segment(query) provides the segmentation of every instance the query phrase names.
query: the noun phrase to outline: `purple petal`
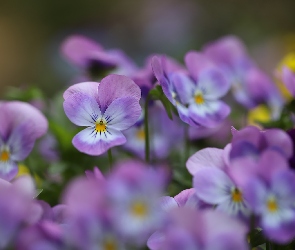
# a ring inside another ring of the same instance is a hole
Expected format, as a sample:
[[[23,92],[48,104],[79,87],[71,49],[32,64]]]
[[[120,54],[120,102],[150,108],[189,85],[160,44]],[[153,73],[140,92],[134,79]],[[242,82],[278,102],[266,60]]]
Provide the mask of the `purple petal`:
[[[225,95],[229,90],[230,88],[230,83],[225,77],[222,71],[216,68],[210,68],[212,69],[205,70],[200,72],[199,74],[197,87],[203,91],[205,99],[212,100],[218,99]]]
[[[89,96],[83,93],[78,93],[78,92],[72,95],[71,95],[65,100],[63,104],[64,110],[68,118],[75,124],[79,126],[93,126],[98,118],[101,117],[101,112],[98,104],[92,96]]]
[[[195,83],[185,74],[180,72],[175,72],[171,77],[172,82],[173,82],[178,95],[179,95],[180,100],[183,104],[187,104],[193,97],[196,87]]]
[[[249,126],[245,128],[244,128],[239,131],[234,132],[233,135],[232,143],[236,142],[237,141],[243,141],[241,140],[247,141],[254,145],[255,147],[259,149],[261,145],[262,141],[262,134],[260,130],[257,127],[253,126]]]
[[[13,161],[9,160],[11,161],[4,161],[6,162],[0,161],[0,178],[5,179],[5,180],[10,181],[16,176],[18,172],[18,168],[17,164]]]
[[[75,35],[67,38],[63,43],[61,49],[62,54],[71,62],[75,64],[80,67],[84,67],[87,65],[88,61],[93,55],[94,54],[103,50],[103,48],[97,43],[85,37],[77,35]]]
[[[185,206],[185,205],[189,199],[189,198],[195,194],[195,192],[194,188],[192,188],[184,190],[174,197],[174,198],[177,203],[179,207],[181,207]]]
[[[31,176],[27,175],[25,175],[17,178],[12,182],[13,186],[21,193],[32,199],[33,198],[35,197],[36,193],[36,189],[35,184]]]
[[[193,51],[189,51],[185,56],[185,63],[187,67],[189,72],[192,76],[195,81],[198,81],[200,73],[204,70],[214,67],[214,63],[206,56],[203,54],[199,52]]]
[[[291,71],[288,67],[283,67],[282,72],[282,78],[283,82],[293,97],[295,97],[295,73]]]
[[[223,158],[223,151],[222,149],[214,148],[206,148],[201,150],[200,150],[193,155],[189,158],[186,164],[188,171],[193,175],[194,175],[200,170],[204,168],[211,167],[223,168],[225,165]]]
[[[236,141],[230,145],[232,145],[232,147],[230,152],[230,156],[229,154],[231,160],[241,157],[249,157],[255,160],[256,159],[257,159],[259,155],[259,151],[254,145],[247,141],[243,141],[243,140],[241,141]]]
[[[111,128],[118,130],[123,130],[127,129],[136,123],[136,122],[139,118],[141,114],[141,107],[138,100],[132,97],[122,97],[124,98],[119,98],[113,101],[107,108],[104,114],[104,117],[110,117],[106,120],[109,120],[108,125]]]
[[[99,83],[95,82],[80,82],[82,83],[78,83],[71,86],[64,92],[63,97],[65,100],[70,96],[77,93],[80,93],[93,97],[94,100],[98,101],[98,89]]]
[[[165,196],[160,198],[160,203],[161,209],[165,210],[163,211],[168,211],[174,208],[178,208],[178,205],[174,198],[173,198],[169,196]]]
[[[96,167],[95,167],[93,171],[87,170],[85,171],[86,177],[90,180],[94,180],[102,183],[105,182],[105,178],[101,171]]]
[[[273,149],[276,149],[281,152],[288,158],[289,158],[292,156],[293,152],[293,146],[292,141],[288,134],[284,131],[279,129],[267,129],[263,134],[265,139],[268,146],[269,147]]]
[[[19,101],[12,101],[10,102],[5,102],[2,106],[1,104],[1,108],[5,109],[8,115],[5,119],[13,121],[13,125],[11,126],[16,126],[19,124],[30,121],[31,126],[33,127],[35,139],[40,137],[44,135],[46,132],[48,128],[48,122],[46,118],[38,109],[31,105],[30,104]],[[1,110],[0,114],[3,111]]]
[[[212,204],[216,204],[221,203],[225,201],[230,198],[230,191],[234,186],[234,185],[230,178],[226,175],[224,171],[223,171],[218,168],[205,168],[200,170],[194,175],[193,184],[196,194],[199,198],[207,203]]]
[[[108,132],[102,133],[101,135],[93,133],[94,129],[95,128],[86,128],[80,132],[74,137],[72,142],[75,147],[81,152],[91,155],[100,155],[104,153],[110,148],[115,146],[124,144],[126,141],[126,139],[123,134],[119,131],[109,128],[108,127]]]
[[[99,102],[101,110],[103,113],[113,101],[118,98],[127,97],[132,97],[139,101],[141,97],[141,91],[138,85],[135,84],[134,81],[129,78],[125,76],[119,75],[108,75],[108,76],[102,79],[98,89]]]
[[[189,114],[192,119],[197,123],[203,126],[208,127],[215,127],[219,124],[228,116],[230,112],[230,108],[228,105],[221,101],[212,101],[206,100],[204,104],[199,105],[195,104],[194,103],[189,106]]]
[[[152,250],[159,250],[163,247],[162,246],[166,239],[165,235],[166,234],[160,231],[157,231],[151,235],[147,242],[147,246]]]

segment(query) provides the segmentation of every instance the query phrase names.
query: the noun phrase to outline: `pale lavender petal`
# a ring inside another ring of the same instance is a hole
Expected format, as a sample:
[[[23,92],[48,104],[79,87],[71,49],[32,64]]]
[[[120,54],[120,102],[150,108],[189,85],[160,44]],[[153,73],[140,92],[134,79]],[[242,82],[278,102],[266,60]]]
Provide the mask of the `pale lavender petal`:
[[[234,185],[230,178],[226,175],[224,171],[223,171],[218,168],[205,168],[198,171],[194,176],[193,183],[195,190],[196,195],[202,200],[210,204],[218,204],[223,202],[230,198],[230,192]]]
[[[185,56],[185,63],[187,67],[189,72],[192,76],[195,81],[198,81],[200,73],[204,70],[206,70],[212,67],[214,67],[214,63],[206,56],[202,53],[195,51],[189,51]]]
[[[13,161],[9,160],[10,161],[4,161],[6,162],[0,161],[0,178],[2,178],[8,181],[12,180],[17,174],[18,172],[18,168],[17,164]]]
[[[177,208],[178,206],[178,205],[174,198],[173,198],[169,196],[165,196],[160,198],[160,205],[161,209],[165,210],[163,211],[168,211],[174,208]]]
[[[194,188],[192,188],[184,190],[174,197],[175,200],[180,207],[186,206],[185,205],[189,199],[189,198],[195,194],[195,192]]]
[[[193,175],[194,175],[200,170],[204,168],[211,167],[224,168],[225,164],[223,158],[223,151],[222,149],[214,148],[206,148],[201,150],[200,150],[193,155],[189,158],[186,164],[188,171]]]
[[[33,148],[35,140],[34,133],[34,128],[31,123],[32,122],[28,121],[22,124],[21,124],[15,128],[14,129],[11,134],[6,144],[9,148],[10,152],[10,156],[13,161],[21,161],[23,160],[29,155]]]
[[[262,153],[262,154],[259,161],[259,168],[257,168],[258,173],[267,180],[270,180],[275,173],[289,169],[289,165],[287,159],[281,154],[280,153],[273,150],[267,150]]]
[[[269,147],[273,149],[275,149],[281,152],[288,158],[289,158],[292,156],[293,152],[293,145],[292,141],[290,137],[285,131],[278,129],[268,129],[263,133],[268,146]]]
[[[64,92],[63,97],[65,99],[66,99],[70,96],[77,93],[80,93],[93,97],[94,100],[98,101],[98,89],[99,83],[95,82],[80,82],[82,83],[78,83],[71,86]]]
[[[98,89],[99,102],[101,110],[103,113],[113,101],[118,98],[127,97],[132,97],[136,99],[138,102],[141,97],[141,91],[138,85],[135,84],[134,81],[129,78],[125,76],[119,75],[108,75],[108,76],[102,79]]]
[[[71,62],[77,65],[77,66],[84,67],[87,65],[89,58],[91,58],[96,52],[100,52],[104,49],[97,43],[85,37],[79,35],[75,35],[67,38],[63,43],[61,49],[62,54]]]
[[[13,180],[12,185],[23,194],[32,199],[35,197],[36,193],[36,189],[35,184],[31,176],[27,175],[23,175],[25,176],[21,176]]]
[[[197,88],[202,90],[203,95],[204,93],[204,98],[207,100],[213,100],[218,99],[222,97],[229,91],[230,87],[230,82],[228,81],[227,80],[222,71],[216,68],[210,68],[212,69],[204,70],[199,74]]]
[[[75,124],[79,126],[93,126],[98,118],[101,117],[101,112],[98,104],[92,96],[89,96],[85,94],[76,92],[78,93],[71,95],[65,100],[63,104],[64,110],[68,118]]]
[[[172,74],[171,79],[179,96],[180,100],[183,104],[186,104],[190,102],[190,101],[193,97],[196,87],[195,83],[194,83],[190,77],[185,74],[180,72],[175,72],[177,73]]]
[[[196,127],[200,127],[200,125],[195,122],[191,119],[189,115],[189,111],[187,107],[179,103],[176,103],[176,106],[180,119],[184,122],[190,125],[191,126]]]
[[[189,114],[192,119],[197,123],[203,126],[208,127],[215,127],[219,125],[229,114],[230,112],[230,108],[228,105],[221,101],[212,101],[206,100],[204,104],[200,105],[194,104],[194,103],[189,106]]]
[[[93,132],[95,128],[86,128],[80,132],[74,137],[72,142],[75,147],[81,152],[91,155],[100,155],[104,153],[110,148],[115,146],[124,144],[126,141],[126,139],[123,134],[119,131],[109,128],[108,127],[108,132],[103,133],[100,135]]]
[[[5,102],[3,106],[0,107],[6,109],[7,112],[13,121],[13,125],[16,126],[24,122],[29,121],[31,122],[31,125],[34,129],[34,135],[35,139],[40,137],[44,135],[46,132],[48,128],[48,122],[46,118],[38,109],[31,105],[27,103],[19,101],[13,101],[9,102]],[[8,116],[7,119],[9,119]]]
[[[105,182],[105,178],[101,171],[96,167],[95,167],[93,171],[87,170],[85,171],[86,177],[90,180],[94,180],[100,182]]]
[[[165,233],[164,233],[160,231],[157,231],[151,235],[147,242],[147,246],[152,250],[160,250],[162,248],[163,244],[165,241],[166,240]]]
[[[293,97],[295,97],[295,73],[291,71],[288,67],[283,67],[282,72],[282,78],[283,82]]]
[[[127,129],[131,126],[134,125],[139,118],[141,114],[141,107],[138,100],[132,97],[123,97],[115,100],[108,106],[104,114],[104,118],[108,121],[107,124],[108,127],[118,130],[123,130]]]

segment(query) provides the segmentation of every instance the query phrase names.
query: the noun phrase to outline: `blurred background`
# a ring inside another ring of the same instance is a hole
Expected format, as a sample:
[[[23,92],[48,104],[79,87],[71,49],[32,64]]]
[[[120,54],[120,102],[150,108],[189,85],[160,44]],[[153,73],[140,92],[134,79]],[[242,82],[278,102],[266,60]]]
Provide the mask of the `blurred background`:
[[[61,42],[70,34],[83,34],[98,41],[106,48],[121,48],[140,65],[150,53],[165,53],[182,61],[184,54],[190,49],[199,49],[206,43],[227,34],[235,34],[243,40],[251,53],[261,67],[271,73],[278,62],[286,53],[295,49],[295,20],[294,16],[295,0],[195,0],[141,0],[110,0],[106,1],[94,0],[53,0],[47,1],[25,0],[0,0],[0,85],[1,97],[3,97],[7,86],[20,86],[24,88],[33,85],[41,88],[49,96],[65,88],[71,79],[75,69],[66,62],[60,55],[59,51]]]

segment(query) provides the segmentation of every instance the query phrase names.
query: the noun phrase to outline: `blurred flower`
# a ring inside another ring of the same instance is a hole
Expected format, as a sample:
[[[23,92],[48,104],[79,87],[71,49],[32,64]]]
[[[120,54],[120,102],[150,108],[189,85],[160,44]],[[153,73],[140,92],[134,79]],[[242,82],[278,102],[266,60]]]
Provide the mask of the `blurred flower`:
[[[245,250],[249,248],[246,239],[247,227],[241,222],[229,217],[225,214],[217,211],[209,210],[204,210],[200,211],[190,208],[177,208],[170,211],[170,222],[166,224],[159,234],[148,241],[149,248],[153,250],[177,250],[182,249],[186,250],[195,249],[208,249],[221,250],[236,249]]]
[[[84,70],[89,79],[97,81],[109,74],[118,74],[122,75],[129,76],[137,70],[137,68],[133,62],[125,55],[123,51],[119,50],[104,50],[100,44],[88,38],[78,35],[74,35],[67,38],[63,43],[61,47],[61,51],[63,55],[67,60],[80,68]]]
[[[184,134],[184,129],[181,125],[178,118],[174,117],[172,122],[168,117],[166,113],[163,108],[156,105],[149,108],[149,122],[150,132],[149,130],[151,157],[157,159],[163,159],[168,156],[172,149],[176,149],[183,140]],[[139,120],[136,124],[124,132],[127,139],[127,143],[123,147],[130,151],[134,153],[141,158],[144,159],[145,153],[145,138],[144,125],[142,120]]]
[[[13,101],[9,102],[0,102],[0,119],[1,123],[0,134],[0,177],[4,179],[9,180],[16,176],[18,169],[17,162],[24,160],[30,153],[33,148],[36,139],[40,137],[46,133],[48,125],[48,123],[44,115],[38,110],[29,104],[18,101]]]
[[[75,124],[79,126],[89,126],[77,134],[73,139],[73,145],[81,152],[91,155],[101,155],[113,146],[124,144],[127,141],[121,131],[127,129],[135,123],[139,117],[141,112],[141,108],[139,104],[140,94],[140,89],[132,80],[124,76],[116,75],[110,75],[101,80],[101,84],[94,82],[87,82],[76,84],[67,89],[64,94],[64,110],[69,119]]]
[[[217,63],[232,84],[232,91],[236,100],[248,109],[251,109],[262,103],[267,103],[271,108],[273,113],[273,117],[276,118],[279,116],[283,103],[283,99],[280,95],[278,90],[275,85],[264,72],[259,69],[248,55],[246,49],[241,41],[236,36],[226,36],[205,46],[203,50],[206,55]]]

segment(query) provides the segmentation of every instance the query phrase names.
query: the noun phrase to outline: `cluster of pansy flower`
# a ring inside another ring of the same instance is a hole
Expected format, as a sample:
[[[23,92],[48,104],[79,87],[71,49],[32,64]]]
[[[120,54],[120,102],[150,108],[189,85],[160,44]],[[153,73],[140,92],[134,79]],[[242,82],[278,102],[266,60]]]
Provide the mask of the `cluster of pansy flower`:
[[[100,167],[102,155],[108,152],[109,170],[104,174],[96,167],[80,178],[70,171],[57,173],[54,184],[47,172],[42,178],[48,178],[47,183],[61,186],[60,202],[49,205],[45,198],[51,187],[44,185],[42,196],[44,200],[39,200],[36,185],[30,176],[19,176],[18,165],[26,159],[33,149],[35,141],[46,133],[48,126],[47,119],[38,109],[29,104],[19,101],[0,102],[0,249],[6,249],[109,250],[140,249],[148,248],[152,250],[240,250],[256,247],[263,249],[284,249],[293,249],[295,240],[295,129],[287,131],[275,127],[286,119],[295,127],[292,101],[287,104],[274,83],[251,59],[241,41],[236,37],[228,36],[204,46],[201,51],[189,51],[184,58],[184,65],[165,55],[152,55],[147,58],[144,66],[140,68],[121,50],[105,50],[100,44],[85,37],[76,35],[66,39],[61,47],[61,52],[66,59],[81,69],[81,74],[75,79],[76,83],[65,90],[62,100],[65,115],[73,124],[84,128],[72,137],[74,133],[69,133],[74,147],[70,146],[79,157],[85,154],[96,161]],[[65,151],[70,143],[59,141],[55,135],[66,134],[71,127],[60,129],[48,116],[51,132],[45,136],[39,145],[39,154],[56,167],[67,168]],[[268,106],[273,121],[259,125],[274,128],[264,129],[253,126],[242,127],[230,116],[231,111],[240,112],[236,105],[228,105],[233,102],[232,97],[248,111],[262,104]],[[275,73],[275,77],[284,83],[291,96],[295,97],[295,58],[291,55],[283,60]],[[215,133],[215,140],[228,142],[225,135],[231,132],[233,140],[222,149],[208,146],[205,140],[195,141]],[[87,161],[82,169],[93,169]],[[233,124],[238,124],[239,129],[234,129]],[[28,161],[30,165],[39,161]],[[111,151],[115,145],[117,150]]]

